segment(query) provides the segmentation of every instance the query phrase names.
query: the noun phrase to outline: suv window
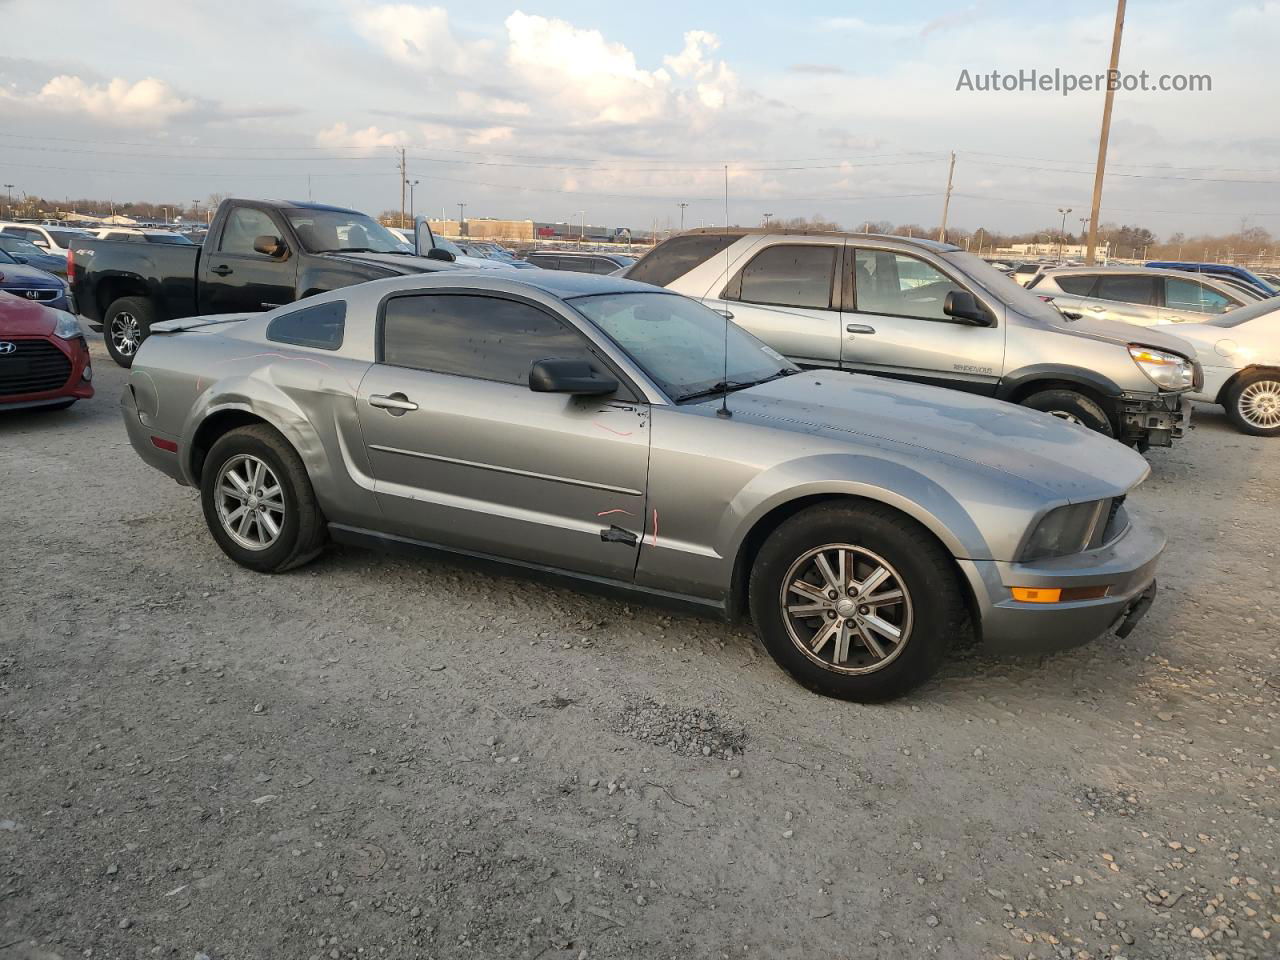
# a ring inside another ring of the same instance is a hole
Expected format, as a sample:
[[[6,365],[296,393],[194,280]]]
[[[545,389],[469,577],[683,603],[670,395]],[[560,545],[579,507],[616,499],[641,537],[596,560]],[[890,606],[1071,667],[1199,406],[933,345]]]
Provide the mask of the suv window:
[[[300,346],[331,350],[340,349],[344,338],[346,302],[341,300],[309,306],[275,317],[268,325],[266,335],[268,340]]]
[[[1171,277],[1165,280],[1165,302],[1167,307],[1201,313],[1221,314],[1237,305],[1224,295],[1197,282],[1180,278]]]
[[[248,207],[235,207],[229,215],[224,228],[219,250],[223,253],[264,257],[252,248],[256,238],[263,235],[280,236],[279,229],[269,215],[263,211]]]
[[[602,275],[607,275],[619,269],[619,265],[611,260],[604,258],[594,258],[592,262],[592,268],[594,273]]]
[[[964,289],[953,282],[942,272],[916,257],[893,252],[858,249],[855,254],[854,283],[857,311],[930,320],[949,320],[943,311],[946,295],[950,292]]]
[[[389,300],[384,311],[382,358],[383,363],[439,373],[525,385],[533,362],[549,358],[586,360],[603,373],[604,368],[591,352],[583,337],[558,319],[528,304],[485,296],[440,294],[397,297]]]
[[[722,253],[740,237],[732,235],[712,234],[695,234],[674,237],[660,244],[640,259],[628,272],[628,279],[664,287],[708,260],[714,255]]]
[[[22,227],[11,227],[4,227],[4,232],[10,234],[26,238],[38,246],[44,247],[47,246],[47,239],[41,232],[30,228]]]
[[[1096,292],[1092,296],[1104,300],[1141,305],[1149,305],[1154,304],[1155,278],[1141,275],[1101,275],[1099,279]]]
[[[727,298],[750,303],[824,309],[830,308],[837,248],[829,245],[776,244],[767,248],[755,256],[737,276],[726,293]]]
[[[1097,275],[1072,275],[1052,278],[1058,287],[1064,292],[1071,295],[1087,297],[1093,288]]]
[[[78,239],[83,239],[83,234],[73,232],[64,230],[49,230],[48,233],[55,243],[62,247],[68,247]]]
[[[556,256],[547,254],[531,253],[526,257],[527,261],[545,269],[558,269],[560,259]]]

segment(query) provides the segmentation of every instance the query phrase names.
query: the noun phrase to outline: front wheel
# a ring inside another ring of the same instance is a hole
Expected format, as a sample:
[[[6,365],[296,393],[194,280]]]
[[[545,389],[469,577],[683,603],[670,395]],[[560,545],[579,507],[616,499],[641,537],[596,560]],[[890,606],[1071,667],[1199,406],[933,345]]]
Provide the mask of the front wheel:
[[[750,575],[749,600],[755,627],[771,656],[801,684],[824,695],[865,703],[896,698],[932,677],[950,646],[967,634],[967,618],[953,560],[924,528],[892,509],[876,504],[829,504],[810,508],[782,523],[761,548]]]
[[[325,524],[305,468],[298,454],[281,434],[264,423],[231,430],[214,444],[204,462],[201,482],[202,504],[208,528],[223,551],[238,564],[260,572],[281,572],[306,563],[319,552],[324,542]]]
[[[151,325],[154,320],[154,309],[148,300],[138,297],[123,297],[112,302],[104,315],[103,331],[106,348],[113,360],[122,367],[130,367],[141,343],[149,334]]]
[[[1280,436],[1280,374],[1272,372],[1256,372],[1239,377],[1226,392],[1224,406],[1229,419],[1239,431],[1258,436]]]
[[[1082,425],[1107,437],[1114,437],[1115,433],[1112,423],[1104,410],[1096,401],[1077,391],[1069,389],[1048,389],[1032,394],[1021,401],[1021,405],[1047,413],[1064,420]]]

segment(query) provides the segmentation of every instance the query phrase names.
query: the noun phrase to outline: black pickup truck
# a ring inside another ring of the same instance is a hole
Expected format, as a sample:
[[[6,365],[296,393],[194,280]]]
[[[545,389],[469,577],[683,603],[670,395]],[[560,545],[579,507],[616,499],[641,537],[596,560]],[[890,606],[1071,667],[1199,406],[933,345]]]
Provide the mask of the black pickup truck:
[[[70,250],[68,271],[79,312],[96,329],[103,329],[108,350],[115,362],[127,367],[154,322],[196,315],[261,311],[320,292],[383,277],[455,269],[453,254],[434,248],[434,238],[424,245],[425,257],[368,216],[357,211],[318,203],[227,199],[218,206],[203,245],[140,244],[117,240],[78,239]]]

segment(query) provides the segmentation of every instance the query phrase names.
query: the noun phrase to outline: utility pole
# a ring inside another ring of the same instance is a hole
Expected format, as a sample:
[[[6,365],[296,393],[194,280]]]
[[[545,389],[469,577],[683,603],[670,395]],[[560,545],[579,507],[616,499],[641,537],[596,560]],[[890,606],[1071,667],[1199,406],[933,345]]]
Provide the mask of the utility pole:
[[[8,204],[9,216],[13,217],[12,191],[14,187],[14,184],[4,184],[8,195]]]
[[[1063,260],[1063,247],[1065,239],[1065,223],[1066,217],[1072,210],[1072,208],[1058,208],[1058,212],[1062,214],[1062,225],[1060,229],[1059,242],[1059,253],[1058,258],[1060,264]]]
[[[950,155],[948,178],[941,221],[938,238],[939,242],[945,242],[950,199],[951,197],[953,185],[953,178],[956,156],[953,150]]]
[[[403,145],[400,149],[400,158],[399,165],[401,193],[400,221],[399,226],[405,228],[405,218],[406,208],[405,204],[407,179],[406,151]]]
[[[458,222],[459,236],[463,235],[464,212],[467,205],[467,202],[459,202],[457,205],[459,209],[459,218]]]
[[[1118,67],[1126,4],[1126,0],[1117,0],[1117,7],[1101,130],[1092,200],[1090,226],[1086,256],[1086,264],[1091,265],[1095,264],[1099,217],[1115,90],[1118,79]]]
[[[684,228],[685,209],[690,205],[686,202],[679,202],[678,205],[680,208],[680,231],[683,232]]]
[[[581,220],[579,247],[581,248],[585,240],[585,211],[579,211],[579,215]]]

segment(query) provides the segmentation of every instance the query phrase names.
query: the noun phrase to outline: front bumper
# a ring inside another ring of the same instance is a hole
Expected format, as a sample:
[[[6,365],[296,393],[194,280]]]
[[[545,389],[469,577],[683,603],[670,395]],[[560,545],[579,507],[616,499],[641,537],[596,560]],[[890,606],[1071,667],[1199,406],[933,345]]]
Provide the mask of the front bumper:
[[[1119,401],[1120,439],[1124,442],[1132,442],[1144,449],[1148,447],[1171,447],[1174,440],[1181,438],[1189,426],[1191,413],[1191,404],[1185,393],[1159,393],[1155,394],[1124,394]]]
[[[1115,541],[1096,550],[1072,556],[1026,564],[997,561],[958,560],[975,596],[982,644],[991,651],[1004,654],[1042,653],[1090,642],[1136,614],[1128,629],[1145,613],[1154,594],[1156,568],[1167,539],[1156,527],[1130,525]],[[1030,603],[1013,600],[1011,587],[1053,588],[1093,587],[1102,585],[1110,587],[1104,598],[1054,603]]]

